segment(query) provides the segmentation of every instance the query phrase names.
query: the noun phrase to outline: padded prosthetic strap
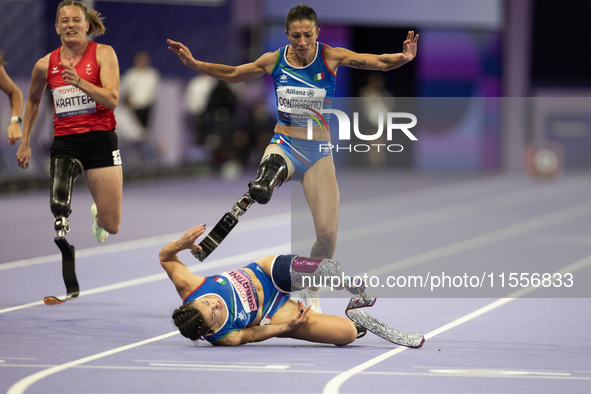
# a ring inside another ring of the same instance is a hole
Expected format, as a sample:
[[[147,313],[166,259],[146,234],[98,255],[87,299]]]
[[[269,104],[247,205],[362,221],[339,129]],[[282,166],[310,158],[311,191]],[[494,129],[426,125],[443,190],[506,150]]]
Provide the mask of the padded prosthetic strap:
[[[70,158],[59,157],[51,159],[50,168],[50,206],[54,217],[62,216],[67,218],[71,212],[70,208],[73,185],[76,179],[83,171],[83,167],[80,161]]]
[[[346,309],[346,315],[353,321],[380,337],[392,343],[403,346],[414,348],[419,348],[423,346],[425,339],[423,335],[405,332],[392,327],[373,317],[360,309],[361,308],[373,306],[377,298],[372,296],[366,299],[360,295],[351,299]]]
[[[292,259],[290,270],[290,274],[291,278],[292,290],[299,290],[305,287],[313,286],[314,287],[320,287],[331,286],[331,280],[339,277],[338,286],[334,286],[334,289],[342,289],[340,278],[342,278],[342,271],[339,263],[333,260],[298,256]]]

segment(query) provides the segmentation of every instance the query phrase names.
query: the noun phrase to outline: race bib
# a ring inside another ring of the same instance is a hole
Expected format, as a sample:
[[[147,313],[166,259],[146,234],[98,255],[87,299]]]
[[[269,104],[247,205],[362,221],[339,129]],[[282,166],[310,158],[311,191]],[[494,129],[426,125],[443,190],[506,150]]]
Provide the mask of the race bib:
[[[296,87],[283,86],[277,88],[278,108],[278,113],[281,118],[288,120],[305,120],[313,118],[314,111],[321,113],[326,95],[326,90],[322,88]]]
[[[93,113],[97,112],[96,103],[95,101],[78,88],[73,86],[65,86],[54,88],[52,91],[55,109],[57,118],[62,118],[79,115]]]
[[[246,313],[258,310],[258,298],[249,276],[244,270],[240,269],[221,274],[230,280],[238,295],[240,301]]]

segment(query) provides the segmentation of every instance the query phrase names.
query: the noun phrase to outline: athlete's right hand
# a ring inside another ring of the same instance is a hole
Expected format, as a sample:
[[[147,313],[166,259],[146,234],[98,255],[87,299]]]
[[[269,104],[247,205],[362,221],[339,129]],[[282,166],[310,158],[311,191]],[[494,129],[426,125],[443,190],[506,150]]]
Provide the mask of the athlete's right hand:
[[[194,66],[196,61],[193,57],[191,51],[184,44],[167,39],[168,47],[169,50],[177,55],[182,62],[189,68],[195,68]]]
[[[26,170],[29,166],[29,162],[31,155],[31,150],[29,145],[25,145],[21,143],[18,150],[16,154],[18,166]]]

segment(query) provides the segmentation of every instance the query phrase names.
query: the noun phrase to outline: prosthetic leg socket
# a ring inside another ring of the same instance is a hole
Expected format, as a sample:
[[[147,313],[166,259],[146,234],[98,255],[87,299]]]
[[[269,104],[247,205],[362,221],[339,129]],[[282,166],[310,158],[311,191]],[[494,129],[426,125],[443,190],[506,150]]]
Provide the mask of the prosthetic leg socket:
[[[249,183],[249,193],[253,200],[260,204],[265,204],[269,202],[272,196],[274,189],[279,187],[284,183],[288,176],[289,171],[286,161],[280,154],[272,153],[265,157],[260,164],[259,167],[256,180]]]

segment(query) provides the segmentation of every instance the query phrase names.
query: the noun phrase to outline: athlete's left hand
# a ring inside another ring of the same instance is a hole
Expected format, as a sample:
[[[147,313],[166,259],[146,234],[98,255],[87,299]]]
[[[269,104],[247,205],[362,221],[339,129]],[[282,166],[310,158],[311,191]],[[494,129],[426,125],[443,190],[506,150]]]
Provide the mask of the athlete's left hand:
[[[70,84],[70,85],[78,87],[81,80],[76,71],[72,62],[69,66],[65,64],[60,62],[59,65],[65,68],[62,71],[62,76],[65,82]]]
[[[419,36],[419,34],[414,35],[414,31],[409,31],[406,39],[403,44],[403,48],[402,57],[407,61],[413,60],[416,55],[417,51],[417,43]]]
[[[294,317],[289,321],[287,325],[290,330],[292,330],[298,327],[302,324],[306,322],[306,316],[311,307],[312,306],[305,307],[301,301],[298,301],[298,305],[297,309],[298,311]]]
[[[174,40],[167,39],[168,49],[172,52],[176,54],[179,58],[186,66],[190,68],[194,68],[195,60],[189,48],[180,42],[172,41]]]
[[[188,230],[185,233],[177,242],[179,251],[180,250],[192,249],[190,250],[200,249],[200,247],[195,244],[196,240],[202,235],[203,235],[206,229],[206,225],[201,224]]]

